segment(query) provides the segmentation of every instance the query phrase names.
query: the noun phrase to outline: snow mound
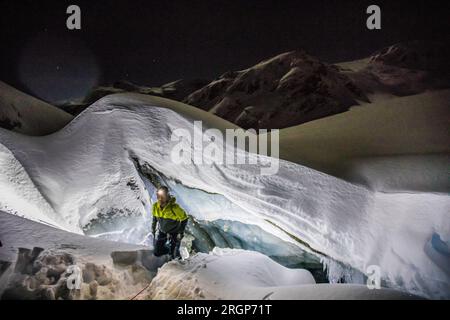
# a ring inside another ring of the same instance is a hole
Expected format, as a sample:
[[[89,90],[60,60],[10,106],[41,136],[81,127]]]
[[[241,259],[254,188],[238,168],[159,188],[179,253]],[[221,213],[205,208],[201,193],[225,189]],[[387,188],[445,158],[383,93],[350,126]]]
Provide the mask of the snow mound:
[[[272,294],[284,286],[292,286],[308,284],[315,284],[315,280],[309,271],[302,269],[289,269],[280,265],[261,253],[237,249],[223,249],[216,247],[210,254],[199,253],[188,260],[183,262],[172,261],[164,265],[153,280],[148,290],[148,294],[142,296],[151,299],[194,299],[198,298],[213,299],[263,299],[273,290]]]
[[[209,254],[200,253],[183,262],[173,261],[166,264],[161,268],[149,287],[139,299],[248,299],[253,300],[290,299],[409,299],[413,296],[385,289],[377,290],[370,290],[366,287],[361,285],[336,285],[316,284],[310,272],[302,269],[288,269],[278,264],[266,256],[256,252],[234,249],[222,249],[217,247]]]
[[[450,197],[445,194],[419,193],[378,193],[294,163],[280,160],[278,173],[270,176],[260,174],[260,166],[244,164],[224,166],[192,163],[179,165],[171,161],[171,133],[178,128],[187,129],[193,137],[193,119],[167,108],[160,107],[159,99],[137,94],[118,94],[103,98],[86,110],[62,130],[50,136],[35,138],[21,136],[5,130],[0,131],[0,143],[10,150],[26,171],[34,184],[26,183],[28,188],[36,188],[73,232],[80,233],[92,223],[112,218],[136,216],[149,219],[150,198],[138,168],[146,166],[187,187],[222,195],[243,210],[238,214],[227,211],[215,216],[204,215],[202,211],[188,212],[198,219],[228,219],[256,225],[277,235],[282,234],[286,240],[299,245],[306,243],[312,249],[364,272],[371,265],[379,265],[384,280],[392,287],[429,297],[450,297],[449,287],[450,275],[430,260],[423,248],[435,232],[447,238],[450,233],[448,214],[450,210]],[[25,215],[24,209],[18,200],[8,204],[10,212]],[[1,173],[6,176],[16,168],[8,163]],[[268,161],[266,157],[248,154],[264,165]],[[202,199],[185,198],[184,201],[194,203]],[[204,129],[208,129],[208,123],[204,123]],[[42,210],[41,215],[49,214]]]

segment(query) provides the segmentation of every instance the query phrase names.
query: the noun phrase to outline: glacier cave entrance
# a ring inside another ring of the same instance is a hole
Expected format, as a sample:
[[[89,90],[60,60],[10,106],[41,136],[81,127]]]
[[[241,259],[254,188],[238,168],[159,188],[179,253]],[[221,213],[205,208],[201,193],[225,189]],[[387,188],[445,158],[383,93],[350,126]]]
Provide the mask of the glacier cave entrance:
[[[220,215],[224,211],[236,213],[249,214],[245,210],[233,203],[222,195],[210,193],[202,190],[187,187],[177,180],[168,178],[147,164],[140,164],[137,159],[133,159],[137,170],[151,200],[149,205],[143,202],[146,213],[142,215],[131,214],[123,210],[116,209],[90,223],[84,230],[86,235],[116,241],[138,244],[151,245],[151,204],[155,202],[156,186],[166,185],[179,204],[189,213],[196,212],[196,218],[191,216],[185,232],[184,244],[192,253],[199,252],[208,253],[215,247],[251,250],[262,253],[282,265],[289,268],[301,268],[309,270],[313,275],[317,283],[339,282],[362,283],[366,280],[361,272],[318,253],[313,253],[304,249],[304,243],[295,244],[285,241],[266,231],[256,224],[249,224],[224,218],[227,214]],[[137,187],[134,180],[129,182],[130,188]]]

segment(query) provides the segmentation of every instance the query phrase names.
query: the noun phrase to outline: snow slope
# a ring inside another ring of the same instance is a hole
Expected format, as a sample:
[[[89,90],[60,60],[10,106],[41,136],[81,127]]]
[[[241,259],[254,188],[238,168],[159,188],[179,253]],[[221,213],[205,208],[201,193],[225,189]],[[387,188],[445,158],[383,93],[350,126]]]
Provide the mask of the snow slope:
[[[29,135],[46,135],[58,130],[74,118],[69,114],[45,102],[30,96],[13,88],[5,83],[0,81],[0,127],[12,130]]]
[[[20,215],[28,219],[55,226],[61,229],[70,229],[60,215],[54,210],[36,187],[21,164],[7,148],[0,144],[0,188],[1,192],[0,209],[15,214]]]
[[[450,192],[450,183],[447,174],[450,156],[450,89],[427,92],[412,96],[395,98],[355,107],[346,112],[293,127],[280,130],[280,157],[284,159],[320,170],[348,180],[361,182],[376,190],[391,191],[412,190]]]
[[[450,234],[448,214],[450,210],[450,197],[445,194],[421,193],[378,193],[293,163],[281,160],[278,174],[271,176],[260,175],[260,167],[248,164],[223,166],[215,165],[175,164],[170,160],[171,134],[178,127],[192,132],[192,119],[160,105],[171,104],[168,100],[135,94],[118,94],[103,98],[86,110],[61,131],[46,137],[31,138],[0,129],[0,143],[10,150],[26,171],[37,189],[73,232],[81,233],[84,227],[94,220],[112,215],[146,215],[151,202],[133,158],[157,171],[189,187],[223,195],[244,210],[245,214],[231,214],[220,218],[260,225],[264,230],[275,233],[281,227],[288,242],[298,238],[307,243],[314,249],[364,272],[369,265],[379,265],[383,277],[392,287],[429,297],[450,297],[450,275],[431,260],[423,248],[435,232],[447,240]],[[2,194],[0,201],[4,211],[26,215],[18,202],[4,204],[6,199]],[[22,197],[24,202],[33,202],[33,194],[26,192]],[[266,166],[267,158],[250,154],[257,158]],[[10,181],[14,189],[24,181]],[[194,203],[198,199],[183,199]],[[195,217],[200,213],[188,212]]]

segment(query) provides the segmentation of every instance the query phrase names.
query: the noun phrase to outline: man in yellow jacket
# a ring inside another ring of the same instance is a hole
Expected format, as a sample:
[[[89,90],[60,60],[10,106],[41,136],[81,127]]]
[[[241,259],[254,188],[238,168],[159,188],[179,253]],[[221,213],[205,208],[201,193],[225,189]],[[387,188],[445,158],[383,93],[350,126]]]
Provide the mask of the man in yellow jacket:
[[[170,195],[167,187],[163,186],[157,190],[157,202],[154,203],[152,213],[153,217],[152,224],[152,232],[154,239],[154,255],[159,256],[170,253],[172,259],[179,258],[180,256],[180,246],[188,220],[188,217],[186,213],[176,202],[176,198]],[[170,244],[169,249],[166,245],[168,237]],[[158,234],[156,234],[156,230],[158,225]]]

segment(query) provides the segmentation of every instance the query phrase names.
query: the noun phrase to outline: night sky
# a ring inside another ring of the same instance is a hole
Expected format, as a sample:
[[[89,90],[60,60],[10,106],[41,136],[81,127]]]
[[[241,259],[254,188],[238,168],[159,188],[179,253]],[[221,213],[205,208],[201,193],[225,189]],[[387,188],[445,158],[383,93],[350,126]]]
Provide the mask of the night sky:
[[[417,39],[440,39],[447,36],[450,29],[448,1],[351,1],[347,0],[335,1],[316,0],[312,1],[217,0],[199,1],[62,1],[2,1],[0,29],[2,58],[0,62],[0,79],[24,91],[48,101],[53,102],[84,96],[90,87],[125,79],[143,85],[156,86],[181,78],[215,78],[226,71],[241,69],[255,64],[261,60],[289,50],[302,48],[325,61],[332,62],[351,60],[364,57],[376,50],[393,43]],[[382,30],[369,31],[366,27],[366,7],[371,4],[378,4],[382,10]],[[82,30],[70,31],[66,29],[66,7],[74,3],[81,7]]]

